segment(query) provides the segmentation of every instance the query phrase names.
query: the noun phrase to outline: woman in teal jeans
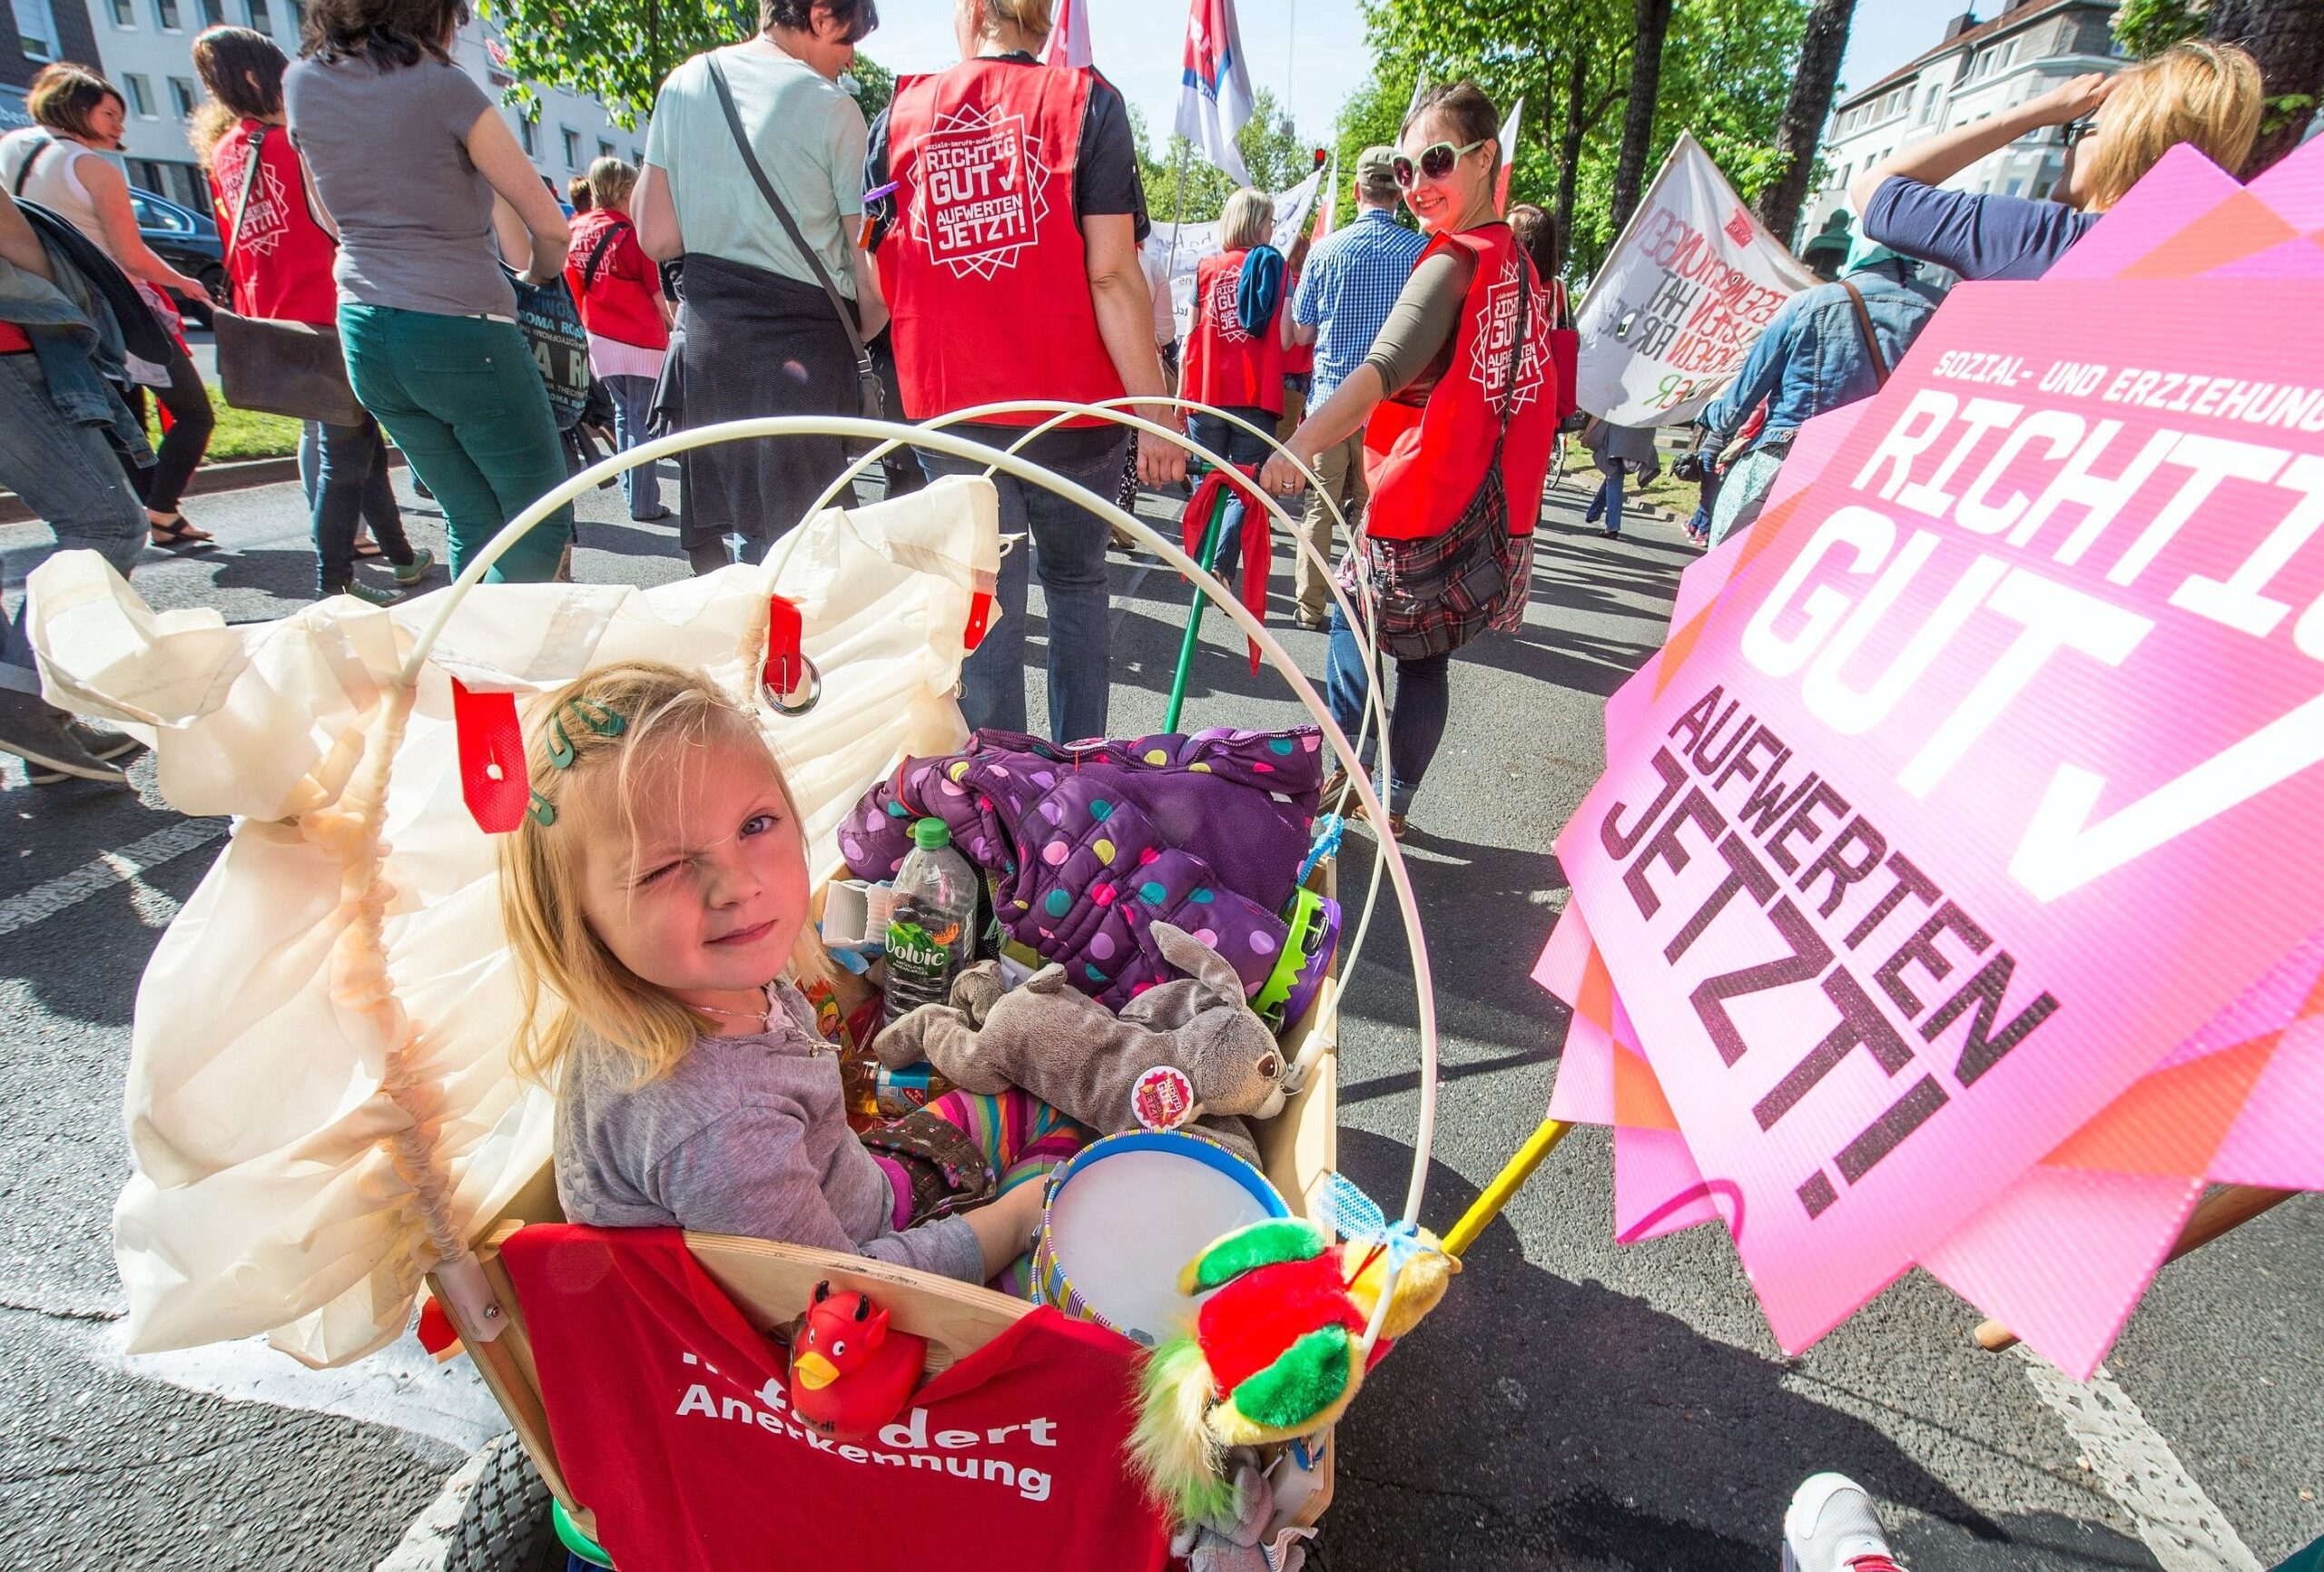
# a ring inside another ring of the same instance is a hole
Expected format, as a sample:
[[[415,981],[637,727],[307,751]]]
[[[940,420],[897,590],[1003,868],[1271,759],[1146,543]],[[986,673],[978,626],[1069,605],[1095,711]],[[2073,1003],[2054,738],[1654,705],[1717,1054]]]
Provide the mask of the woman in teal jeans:
[[[338,237],[339,327],[355,394],[383,425],[445,509],[451,565],[456,575],[514,515],[566,478],[563,449],[537,365],[515,319],[516,301],[502,259],[520,260],[525,279],[544,285],[560,277],[569,239],[563,214],[486,92],[450,62],[450,44],[468,13],[465,0],[316,0],[306,8],[300,59],[285,75],[283,90],[291,136],[304,160],[318,213],[326,213]],[[556,577],[573,527],[570,506],[560,509],[499,559],[489,577],[534,583]]]

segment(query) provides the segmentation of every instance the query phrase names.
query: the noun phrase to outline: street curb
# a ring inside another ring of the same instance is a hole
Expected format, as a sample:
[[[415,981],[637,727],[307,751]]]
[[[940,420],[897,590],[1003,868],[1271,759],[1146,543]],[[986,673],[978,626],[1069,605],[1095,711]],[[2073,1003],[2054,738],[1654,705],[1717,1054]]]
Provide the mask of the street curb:
[[[294,480],[299,477],[295,455],[201,466],[183,488],[186,496],[221,493]],[[35,522],[38,516],[15,494],[0,490],[0,525]],[[400,449],[389,448],[389,466],[401,467],[407,462]]]

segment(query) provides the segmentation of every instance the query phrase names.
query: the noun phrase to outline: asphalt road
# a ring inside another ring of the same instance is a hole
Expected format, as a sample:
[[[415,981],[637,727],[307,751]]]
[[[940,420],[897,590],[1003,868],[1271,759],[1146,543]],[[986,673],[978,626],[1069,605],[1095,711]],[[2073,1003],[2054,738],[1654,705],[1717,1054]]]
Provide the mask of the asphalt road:
[[[1569,1139],[1471,1252],[1447,1305],[1377,1371],[1339,1434],[1339,1493],[1319,1548],[1327,1568],[1773,1568],[1784,1502],[1803,1475],[1839,1468],[1871,1487],[1916,1572],[2067,1567],[2262,1568],[2324,1532],[2323,1204],[2303,1197],[2167,1272],[2118,1346],[2093,1418],[2025,1359],[1979,1353],[1967,1338],[1977,1313],[1915,1273],[1798,1361],[1780,1357],[1717,1229],[1622,1249],[1611,1243],[1609,1143],[1587,1130]],[[33,788],[12,760],[0,772],[0,1567],[365,1568],[385,1556],[492,1420],[464,1369],[404,1361],[348,1379],[314,1377],[257,1348],[192,1360],[124,1362],[112,1341],[122,1302],[107,1248],[108,1211],[127,1170],[119,1103],[135,985],[153,940],[216,852],[206,839],[158,863],[120,863],[121,850],[181,823],[139,766],[136,794],[81,784]],[[1673,524],[1641,522],[1619,544],[1581,529],[1574,487],[1552,497],[1526,629],[1475,646],[1454,664],[1452,726],[1414,816],[1409,849],[1428,925],[1443,1030],[1443,1094],[1425,1217],[1448,1225],[1539,1120],[1554,1070],[1564,1016],[1526,977],[1566,893],[1551,840],[1600,767],[1602,699],[1659,642],[1685,548]],[[1393,921],[1384,917],[1352,983],[1343,1069],[1343,1165],[1378,1197],[1400,1196],[1410,1167],[1418,1084],[1410,972]],[[232,621],[281,615],[300,603],[312,571],[294,487],[195,498],[190,512],[229,545],[208,557],[150,556],[134,582],[154,605],[215,604]],[[1118,557],[1117,733],[1157,730],[1184,614],[1184,588]],[[1187,723],[1275,724],[1297,718],[1287,691],[1215,624],[1196,668]],[[578,575],[645,582],[682,572],[666,528],[628,525],[611,492],[586,500]],[[45,532],[31,526],[0,528],[11,604]],[[1350,835],[1343,889],[1368,876],[1370,842]],[[8,898],[87,870],[51,902],[10,906]],[[1311,673],[1321,673],[1321,637],[1285,636]],[[441,545],[424,503],[411,514],[417,537]]]

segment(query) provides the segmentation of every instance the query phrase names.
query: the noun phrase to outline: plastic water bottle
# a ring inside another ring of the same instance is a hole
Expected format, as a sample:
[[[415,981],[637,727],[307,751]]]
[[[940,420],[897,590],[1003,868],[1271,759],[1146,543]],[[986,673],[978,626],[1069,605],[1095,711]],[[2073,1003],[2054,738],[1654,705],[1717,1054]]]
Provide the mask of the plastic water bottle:
[[[951,845],[949,827],[942,819],[921,818],[913,828],[915,849],[907,855],[895,879],[895,905],[886,932],[886,981],[881,1028],[923,1004],[948,1002],[954,977],[974,959],[980,880],[975,870]]]

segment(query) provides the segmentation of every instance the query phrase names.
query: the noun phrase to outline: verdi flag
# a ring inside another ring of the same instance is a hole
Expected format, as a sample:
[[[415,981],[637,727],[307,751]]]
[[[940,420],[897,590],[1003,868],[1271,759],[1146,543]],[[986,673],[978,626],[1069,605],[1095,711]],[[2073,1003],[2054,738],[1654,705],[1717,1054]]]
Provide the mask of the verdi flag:
[[[1195,144],[1216,166],[1243,186],[1252,180],[1234,138],[1253,112],[1253,93],[1242,54],[1233,0],[1191,0],[1185,47],[1183,89],[1174,130]]]
[[[1636,212],[1606,258],[1576,316],[1580,342],[1578,394],[1581,408],[1620,426],[1649,427],[1689,422],[1731,378],[1768,319],[1791,296],[1817,280],[1746,209],[1701,145],[1683,132]]]
[[[1076,68],[1088,67],[1093,64],[1086,0],[1060,0],[1042,58],[1046,65]]]

